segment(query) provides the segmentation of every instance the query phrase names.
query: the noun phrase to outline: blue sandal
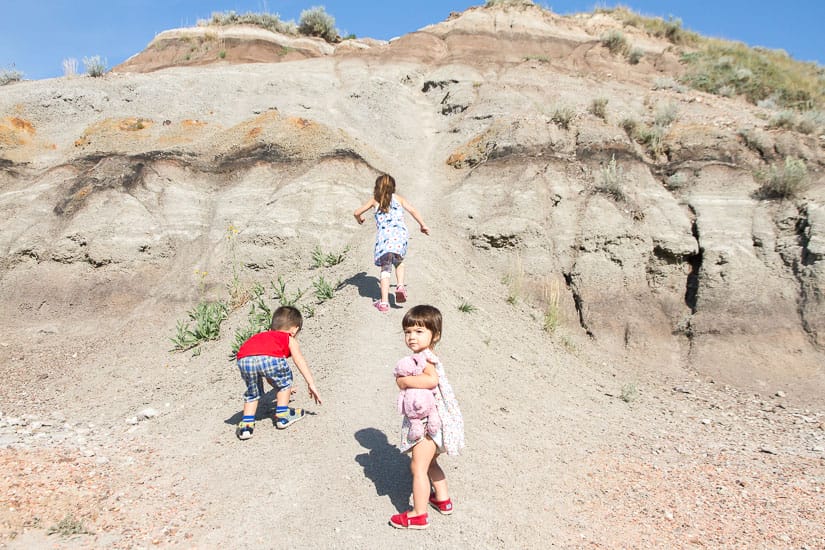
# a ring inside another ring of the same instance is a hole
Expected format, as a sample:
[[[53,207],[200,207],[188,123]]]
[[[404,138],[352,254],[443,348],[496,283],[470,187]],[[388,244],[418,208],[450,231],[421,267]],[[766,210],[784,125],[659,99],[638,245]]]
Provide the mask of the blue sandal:
[[[305,417],[305,411],[301,408],[290,408],[285,414],[281,415],[276,414],[275,419],[276,429],[285,429],[294,423]]]

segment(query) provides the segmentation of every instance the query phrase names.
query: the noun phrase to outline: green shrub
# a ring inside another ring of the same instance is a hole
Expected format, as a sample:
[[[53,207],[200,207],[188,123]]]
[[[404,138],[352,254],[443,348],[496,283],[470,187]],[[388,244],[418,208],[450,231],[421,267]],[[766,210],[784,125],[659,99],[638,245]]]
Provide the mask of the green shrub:
[[[23,77],[23,73],[17,70],[13,66],[9,69],[4,69],[0,70],[0,87],[11,83],[20,81]]]
[[[88,75],[92,77],[101,77],[107,72],[106,60],[101,58],[98,54],[89,58],[85,57],[83,59],[84,66]]]
[[[464,301],[458,306],[458,311],[465,313],[472,313],[476,311],[478,309],[473,305],[468,302]]]
[[[796,129],[800,132],[806,134],[811,134],[821,132],[825,126],[825,113],[817,110],[811,110],[803,113],[802,114],[797,122]]]
[[[669,126],[678,119],[678,108],[676,104],[672,103],[658,104],[656,110],[654,117],[654,125],[659,126],[664,128]]]
[[[595,116],[602,119],[606,121],[607,117],[607,113],[606,108],[609,100],[606,98],[596,98],[592,100],[589,108],[589,112]]]
[[[664,137],[667,131],[665,127],[655,124],[651,126],[642,126],[637,128],[635,134],[635,139],[641,144],[646,147],[650,154],[656,157],[661,156],[664,152]]]
[[[680,19],[675,19],[671,17],[666,20],[658,17],[647,17],[637,14],[624,6],[613,8],[597,8],[594,13],[606,13],[611,15],[622,22],[626,25],[641,29],[649,34],[660,38],[664,38],[674,44],[681,45],[693,45],[699,42],[700,38],[699,35],[691,31],[685,31],[682,27],[682,23]]]
[[[819,107],[825,104],[825,88],[822,84],[822,68],[814,63],[805,63],[793,60],[784,51],[759,48],[750,48],[744,44],[719,40],[705,39],[699,51],[682,54],[682,62],[687,68],[680,81],[694,88],[715,94],[743,95],[750,103],[759,104],[769,98],[780,107],[804,110]]]
[[[681,188],[685,186],[688,180],[687,176],[683,172],[678,172],[669,176],[666,180],[665,186],[670,190],[676,190]]]
[[[791,157],[786,157],[783,165],[779,167],[773,164],[767,172],[757,172],[756,179],[762,183],[759,192],[764,199],[772,198],[787,199],[796,197],[804,190],[808,183],[808,171],[804,160]]]
[[[62,537],[68,537],[81,534],[91,534],[91,532],[87,529],[81,520],[77,519],[72,515],[68,514],[55,525],[51,527],[47,530],[47,535],[51,535],[56,534]]]
[[[629,117],[624,117],[619,123],[619,127],[623,129],[630,139],[635,139],[636,131],[638,126],[638,122],[634,119]]]
[[[644,51],[637,47],[632,47],[627,54],[627,60],[631,65],[635,65],[639,63],[644,55]]]
[[[607,32],[602,35],[600,40],[603,45],[608,48],[609,51],[614,54],[621,54],[626,52],[628,47],[627,40],[622,32],[614,29]]]
[[[273,291],[274,297],[279,302],[281,306],[295,306],[296,304],[305,293],[306,289],[302,290],[300,289],[291,295],[288,294],[286,290],[286,284],[282,276],[278,276],[277,285],[273,282],[270,283]]]
[[[783,110],[773,115],[768,123],[767,128],[784,129],[793,130],[796,124],[796,115],[793,111],[787,110]]]
[[[298,28],[299,33],[310,36],[314,36],[322,38],[328,42],[335,42],[340,40],[339,34],[335,26],[335,21],[333,17],[327,13],[323,7],[313,7],[301,12]]]
[[[575,111],[569,107],[564,106],[556,108],[556,109],[550,119],[559,127],[566,130],[570,128],[570,123],[575,116]]]
[[[344,261],[349,250],[349,246],[345,247],[342,251],[337,253],[331,252],[325,252],[318,246],[316,246],[312,253],[313,263],[312,268],[331,267],[339,264]]]
[[[273,32],[277,32],[283,34],[293,35],[297,34],[297,27],[295,23],[290,21],[286,22],[281,21],[278,14],[262,13],[253,13],[249,12],[241,15],[233,11],[225,12],[214,12],[209,20],[199,20],[196,25],[201,26],[250,25],[260,27]]]
[[[671,77],[657,77],[654,81],[653,88],[654,90],[667,89],[672,90],[678,93],[683,93],[686,91],[686,87]]]
[[[622,401],[629,403],[636,400],[638,396],[638,391],[636,385],[633,383],[626,383],[621,387],[620,396],[619,396]]]
[[[178,321],[175,336],[171,338],[174,351],[184,351],[195,347],[208,340],[215,340],[219,337],[221,324],[227,318],[228,312],[226,304],[220,300],[216,302],[199,302],[193,309],[188,312],[189,321]]]
[[[325,280],[323,276],[319,276],[317,280],[313,281],[313,286],[315,290],[315,296],[319,304],[324,302],[333,298],[335,290],[338,285],[334,286]]]
[[[625,200],[626,196],[624,190],[624,176],[623,169],[617,165],[614,154],[608,164],[600,169],[600,175],[595,188],[599,192],[606,194],[619,201]]]
[[[536,4],[532,1],[528,0],[486,0],[484,7],[503,6],[532,6]]]

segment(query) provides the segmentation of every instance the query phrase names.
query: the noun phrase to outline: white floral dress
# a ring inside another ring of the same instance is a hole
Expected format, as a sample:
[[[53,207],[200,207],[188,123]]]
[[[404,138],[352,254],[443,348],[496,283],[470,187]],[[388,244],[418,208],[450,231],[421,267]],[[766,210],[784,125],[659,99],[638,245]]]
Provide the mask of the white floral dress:
[[[403,208],[393,194],[388,211],[383,213],[376,207],[375,217],[377,233],[374,249],[374,262],[377,267],[382,265],[381,257],[389,253],[396,254],[402,259],[406,256],[408,244],[408,231],[404,219]]]
[[[436,406],[442,422],[442,428],[435,435],[431,437],[436,444],[438,454],[445,453],[449,455],[458,455],[461,449],[465,446],[463,418],[455,395],[447,379],[444,368],[439,359],[430,351],[426,349],[425,354],[428,360],[435,365],[435,370],[439,378],[438,386],[434,390]],[[422,438],[410,442],[408,438],[410,426],[410,420],[404,415],[402,423],[400,451],[409,452]]]

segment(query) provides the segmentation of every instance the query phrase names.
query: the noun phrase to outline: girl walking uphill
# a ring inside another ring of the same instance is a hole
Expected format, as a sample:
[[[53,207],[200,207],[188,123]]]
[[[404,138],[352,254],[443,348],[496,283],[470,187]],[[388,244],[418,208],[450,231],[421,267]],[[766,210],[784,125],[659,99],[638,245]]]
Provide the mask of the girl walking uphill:
[[[400,451],[411,453],[411,461],[413,509],[392,516],[389,521],[393,527],[404,529],[424,529],[429,526],[428,505],[442,514],[451,514],[454,508],[449,494],[445,475],[437,460],[440,454],[458,455],[464,444],[463,419],[453,391],[447,379],[443,365],[432,350],[442,335],[442,315],[438,309],[429,305],[417,305],[406,313],[402,321],[405,343],[414,354],[422,354],[426,359],[426,365],[420,375],[396,377],[397,386],[402,390],[410,388],[431,389],[434,394],[436,407],[441,421],[440,430],[426,430],[416,440],[412,438],[410,418],[403,416]]]
[[[363,214],[374,207],[377,230],[374,251],[374,264],[380,268],[379,278],[381,294],[380,299],[373,304],[380,312],[389,311],[389,289],[393,266],[395,267],[396,278],[395,299],[397,304],[407,301],[407,290],[405,284],[405,272],[404,259],[407,253],[409,233],[404,220],[403,210],[409,212],[418,224],[422,233],[429,236],[429,230],[417,210],[405,199],[395,193],[396,185],[395,179],[388,174],[381,174],[376,180],[372,197],[354,212],[354,217],[360,225],[365,221]]]

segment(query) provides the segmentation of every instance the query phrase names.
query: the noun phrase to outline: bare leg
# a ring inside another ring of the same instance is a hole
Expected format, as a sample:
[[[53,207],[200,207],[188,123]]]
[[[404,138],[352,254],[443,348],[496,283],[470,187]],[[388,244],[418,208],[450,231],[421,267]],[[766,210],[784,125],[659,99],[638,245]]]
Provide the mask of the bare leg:
[[[276,393],[276,406],[288,406],[291,394],[292,394],[292,388],[286,388]]]
[[[390,273],[388,272],[382,271],[380,275],[380,286],[381,296],[380,300],[384,303],[388,303],[389,290],[390,284]]]
[[[428,512],[430,485],[430,480],[428,476],[428,471],[435,456],[436,446],[434,442],[427,436],[412,448],[412,458],[410,467],[413,478],[413,512],[410,516],[417,516]]]
[[[396,276],[397,286],[404,286],[405,282],[405,266],[404,262],[402,262],[396,266]]]
[[[448,499],[449,495],[447,486],[446,477],[441,467],[437,462],[437,455],[431,462],[428,471],[428,476],[435,492],[435,499],[440,502]]]
[[[259,400],[249,402],[244,402],[243,409],[243,416],[255,416]]]

